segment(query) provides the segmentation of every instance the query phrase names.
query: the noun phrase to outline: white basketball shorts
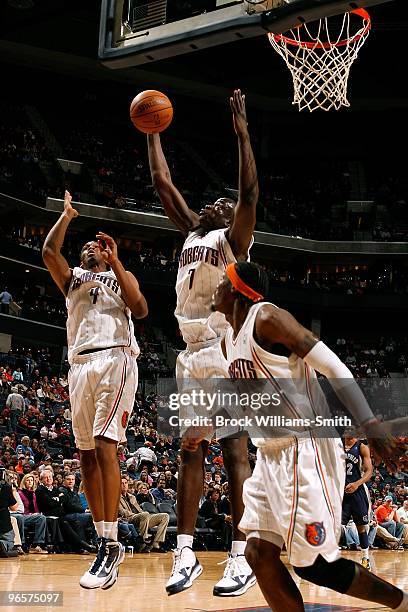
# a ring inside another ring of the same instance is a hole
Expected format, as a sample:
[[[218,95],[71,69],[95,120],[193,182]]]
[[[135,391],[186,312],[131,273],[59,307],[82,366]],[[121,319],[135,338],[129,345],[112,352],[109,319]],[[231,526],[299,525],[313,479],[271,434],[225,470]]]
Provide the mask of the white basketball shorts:
[[[207,393],[215,393],[217,389],[216,379],[222,379],[229,378],[228,369],[228,363],[223,354],[221,347],[221,337],[213,343],[209,345],[205,343],[194,345],[189,345],[186,350],[179,353],[176,365],[176,375],[179,391],[180,393],[183,389],[191,391],[195,386],[193,381],[197,381],[197,389],[203,389]],[[243,433],[243,427],[225,426],[227,427],[218,427],[215,433],[217,439],[239,435]],[[193,407],[188,406],[183,408],[179,415],[184,418],[193,418],[197,414]],[[205,413],[205,409],[199,413],[210,417],[219,410],[219,406],[216,405],[213,412],[209,411]],[[181,426],[181,435],[188,428]]]
[[[101,436],[119,442],[125,438],[124,434],[130,416],[132,412],[138,383],[138,372],[136,356],[130,349],[117,347],[74,357],[68,376],[73,428],[77,447],[82,450],[90,450],[95,448],[94,437]]]
[[[286,546],[289,562],[296,567],[306,567],[313,564],[318,555],[322,555],[329,563],[339,558],[338,542],[341,534],[341,522],[342,500],[345,483],[345,455],[341,441],[337,438],[317,438],[309,437],[287,446],[289,439],[270,440],[270,445],[258,449],[256,464],[252,476],[244,482],[243,497],[245,508],[239,527],[249,538],[259,538],[270,542],[280,547]]]

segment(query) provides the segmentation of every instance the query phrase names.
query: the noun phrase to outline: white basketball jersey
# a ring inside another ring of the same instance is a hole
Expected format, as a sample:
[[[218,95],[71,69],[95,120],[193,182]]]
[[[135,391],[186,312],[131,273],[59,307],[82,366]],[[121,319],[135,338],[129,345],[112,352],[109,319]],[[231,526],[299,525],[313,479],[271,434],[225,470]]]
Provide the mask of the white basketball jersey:
[[[121,297],[121,290],[115,275],[112,271],[107,271],[96,273],[75,266],[72,273],[72,277],[66,300],[68,314],[67,323],[68,359],[70,363],[73,357],[79,353],[93,349],[102,349],[119,346],[131,347],[137,356],[140,352],[134,334],[134,329],[130,311]]]
[[[223,336],[228,324],[223,314],[211,311],[212,296],[222,277],[227,265],[237,262],[226,237],[226,228],[215,230],[203,235],[196,231],[190,233],[185,241],[180,257],[176,286],[177,302],[175,313],[183,339],[188,344],[207,342]]]
[[[235,339],[232,327],[227,328],[225,339],[229,376],[234,379],[268,379],[268,393],[277,392],[281,399],[279,407],[275,408],[271,405],[264,409],[264,414],[273,414],[273,411],[287,419],[305,419],[314,423],[317,415],[324,416],[329,416],[329,411],[325,396],[317,380],[316,372],[301,358],[293,353],[288,357],[269,353],[258,345],[254,338],[254,326],[258,310],[267,303],[262,302],[252,306],[243,325]],[[287,427],[282,422],[282,426],[278,425],[275,434],[282,435],[296,434],[308,428]],[[259,446],[264,446],[269,440],[261,439],[252,441]],[[273,426],[267,431],[274,432]]]

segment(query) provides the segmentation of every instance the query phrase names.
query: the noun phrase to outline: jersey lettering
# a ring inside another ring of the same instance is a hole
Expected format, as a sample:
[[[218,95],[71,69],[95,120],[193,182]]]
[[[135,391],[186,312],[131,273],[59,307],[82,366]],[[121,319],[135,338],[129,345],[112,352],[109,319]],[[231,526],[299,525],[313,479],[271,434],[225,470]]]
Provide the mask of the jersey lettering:
[[[100,275],[102,274],[87,271],[77,277],[72,281],[71,291],[75,291],[77,289],[85,283],[94,281],[98,281],[104,284],[118,294],[120,289],[119,284],[115,279],[110,276]]]
[[[219,261],[219,254],[218,250],[210,247],[204,246],[197,246],[193,247],[188,247],[182,251],[179,262],[179,268],[183,268],[185,266],[198,261],[201,261],[205,263],[209,263],[213,266],[218,267]]]
[[[256,369],[252,361],[240,358],[232,362],[229,367],[229,374],[232,379],[257,379]]]

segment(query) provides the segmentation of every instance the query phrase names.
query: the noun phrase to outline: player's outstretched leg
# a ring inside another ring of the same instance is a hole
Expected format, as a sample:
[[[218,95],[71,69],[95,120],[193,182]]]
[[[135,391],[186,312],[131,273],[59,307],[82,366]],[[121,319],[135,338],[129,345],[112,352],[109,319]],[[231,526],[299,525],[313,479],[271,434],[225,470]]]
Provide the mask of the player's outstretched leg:
[[[281,548],[270,542],[262,539],[254,538],[249,533],[248,537],[245,555],[248,562],[255,574],[262,592],[271,609],[275,612],[304,612],[305,608],[301,594],[285,565],[280,560]]]
[[[81,451],[81,463],[85,492],[91,510],[98,536],[98,552],[90,567],[80,579],[80,584],[83,588],[90,589],[100,588],[106,590],[112,587],[116,582],[119,572],[119,566],[124,560],[124,550],[117,538],[117,519],[120,491],[120,474],[116,451],[118,442],[104,438],[95,438],[95,450]]]
[[[372,573],[354,561],[342,558],[330,563],[319,555],[312,566],[299,568],[295,567],[295,571],[300,577],[313,583],[363,600],[381,604],[399,612],[408,612],[408,594]]]
[[[190,587],[195,579],[202,573],[203,569],[192,549],[195,526],[198,512],[199,502],[203,490],[204,474],[204,459],[207,453],[208,442],[203,441],[195,453],[182,450],[177,487],[177,512],[178,526],[177,547],[174,551],[173,568],[169,579],[166,584],[166,590],[169,595],[178,593]]]
[[[246,435],[238,438],[225,438],[220,441],[223,454],[223,458],[228,477],[233,529],[233,539],[231,549],[227,559],[223,576],[214,587],[213,592],[214,596],[238,596],[245,593],[249,588],[255,585],[256,581],[255,575],[245,558],[246,537],[244,533],[239,530],[238,526],[243,514],[244,508],[242,496],[243,484],[246,479],[250,477],[251,472],[248,460],[247,443],[248,439]]]

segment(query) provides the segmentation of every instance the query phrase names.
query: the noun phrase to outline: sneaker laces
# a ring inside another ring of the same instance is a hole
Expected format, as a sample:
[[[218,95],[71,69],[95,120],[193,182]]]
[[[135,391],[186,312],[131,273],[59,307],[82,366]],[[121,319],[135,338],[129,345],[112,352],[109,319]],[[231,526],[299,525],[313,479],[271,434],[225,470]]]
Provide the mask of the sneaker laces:
[[[173,561],[173,565],[171,575],[172,577],[175,573],[179,573],[180,568],[181,564],[181,556],[182,550],[177,548],[173,550],[174,557]]]
[[[235,555],[229,554],[227,559],[223,561],[218,563],[217,565],[221,565],[226,564],[223,576],[225,578],[232,578],[237,575],[240,575],[240,566],[238,561],[238,557],[243,555]]]
[[[103,537],[100,542],[100,543],[96,557],[91,566],[89,570],[88,569],[89,573],[96,574],[100,568],[108,554],[108,550],[106,541]]]

